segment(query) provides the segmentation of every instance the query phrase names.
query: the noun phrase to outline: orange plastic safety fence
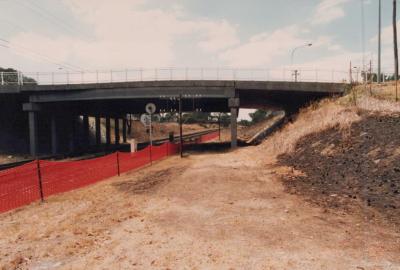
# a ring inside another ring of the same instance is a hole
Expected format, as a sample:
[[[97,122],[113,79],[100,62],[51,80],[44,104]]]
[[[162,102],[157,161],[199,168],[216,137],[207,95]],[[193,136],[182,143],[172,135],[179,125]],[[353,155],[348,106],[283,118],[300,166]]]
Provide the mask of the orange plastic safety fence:
[[[18,167],[2,171],[0,171],[0,212],[4,212],[13,209],[30,203],[40,199],[39,179],[38,176],[37,163],[38,162],[34,161]]]
[[[117,160],[117,154],[114,153],[106,156],[88,160],[62,162],[50,161],[40,161],[42,179],[43,191],[45,197],[55,194],[68,191],[85,186],[116,175],[118,173]]]
[[[51,195],[68,191],[92,184],[124,172],[141,167],[153,161],[176,154],[180,148],[179,144],[165,143],[164,145],[148,147],[136,153],[114,153],[106,156],[88,160],[72,161],[45,161],[43,160],[31,162],[16,168],[0,171],[0,213],[28,204],[41,198],[41,194],[39,181],[41,180],[43,196],[47,197]]]
[[[151,148],[147,147],[146,148],[140,151],[133,153],[119,153],[119,161],[120,173],[126,172],[143,166],[150,163],[150,149]]]

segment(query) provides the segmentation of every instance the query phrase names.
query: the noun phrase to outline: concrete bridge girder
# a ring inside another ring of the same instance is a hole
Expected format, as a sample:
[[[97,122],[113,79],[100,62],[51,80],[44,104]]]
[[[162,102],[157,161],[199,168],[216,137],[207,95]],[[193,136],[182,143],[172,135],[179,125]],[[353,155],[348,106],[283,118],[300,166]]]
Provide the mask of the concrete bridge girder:
[[[29,118],[31,153],[37,155],[37,117],[38,111],[52,116],[55,112],[84,116],[84,134],[87,134],[87,116],[96,116],[96,145],[101,144],[100,117],[106,117],[106,144],[111,144],[110,118],[122,119],[127,113],[144,113],[144,105],[148,102],[155,102],[158,108],[166,111],[178,109],[177,97],[183,96],[183,111],[193,111],[198,105],[203,111],[218,112],[231,112],[231,127],[232,147],[236,147],[237,128],[236,124],[239,107],[253,107],[257,106],[266,107],[270,106],[297,107],[308,101],[325,96],[343,93],[345,89],[345,84],[298,83],[288,82],[227,81],[158,81],[154,82],[141,82],[71,85],[53,85],[45,86],[39,85],[19,86],[20,93],[29,96],[29,103],[24,104],[23,109],[28,112]],[[57,132],[56,121],[52,119],[51,123],[52,145],[52,150],[57,151],[56,140]],[[115,130],[119,132],[119,124],[115,124]],[[116,136],[116,143],[119,143],[120,136]],[[125,135],[122,140],[126,140]]]

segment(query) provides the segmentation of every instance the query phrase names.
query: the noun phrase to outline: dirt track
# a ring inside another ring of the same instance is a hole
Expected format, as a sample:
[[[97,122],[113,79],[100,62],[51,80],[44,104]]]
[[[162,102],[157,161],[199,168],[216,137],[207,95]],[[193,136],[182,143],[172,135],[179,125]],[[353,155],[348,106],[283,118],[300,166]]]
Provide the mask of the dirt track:
[[[287,193],[277,177],[286,170],[265,160],[265,154],[254,147],[229,153],[193,155],[182,160],[176,156],[141,170],[121,176],[84,189],[51,198],[43,205],[32,205],[20,210],[0,215],[0,264],[5,269],[400,269],[400,238],[393,228],[365,220],[362,213],[350,215],[339,209],[327,210],[307,202],[301,197]]]

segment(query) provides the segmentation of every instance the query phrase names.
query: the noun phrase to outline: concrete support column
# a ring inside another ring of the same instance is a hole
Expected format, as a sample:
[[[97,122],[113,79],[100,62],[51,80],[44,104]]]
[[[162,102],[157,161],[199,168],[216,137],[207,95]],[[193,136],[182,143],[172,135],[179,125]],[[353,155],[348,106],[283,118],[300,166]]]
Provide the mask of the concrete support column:
[[[123,121],[123,126],[122,131],[123,139],[123,143],[126,143],[127,141],[127,120],[124,116]]]
[[[53,155],[56,155],[58,152],[58,144],[57,127],[57,119],[55,115],[53,114],[51,117],[51,151]]]
[[[98,116],[96,116],[95,119],[95,130],[96,144],[97,146],[101,145],[101,118]]]
[[[111,132],[110,121],[110,117],[106,117],[106,144],[109,145],[111,144]]]
[[[231,148],[233,148],[233,149],[237,147],[237,123],[238,111],[240,103],[239,98],[231,98],[230,100],[229,98],[228,104],[230,108],[231,114]]]
[[[36,157],[37,157],[39,150],[38,129],[38,111],[40,111],[40,105],[39,105],[35,103],[24,103],[22,107],[23,111],[24,111],[28,112],[29,130],[29,140],[30,146],[29,148],[31,156]]]
[[[72,116],[70,119],[69,123],[70,127],[69,134],[69,151],[70,153],[74,153],[76,150],[77,145],[76,134],[76,120],[75,116]]]
[[[117,118],[115,118],[115,145],[119,145],[120,143],[120,136],[119,123],[119,119]]]
[[[36,157],[37,157],[38,153],[38,131],[37,116],[37,112],[33,111],[29,111],[29,136],[30,148],[30,152],[31,156]]]
[[[83,141],[84,149],[87,149],[89,146],[89,116],[85,115],[83,117]]]

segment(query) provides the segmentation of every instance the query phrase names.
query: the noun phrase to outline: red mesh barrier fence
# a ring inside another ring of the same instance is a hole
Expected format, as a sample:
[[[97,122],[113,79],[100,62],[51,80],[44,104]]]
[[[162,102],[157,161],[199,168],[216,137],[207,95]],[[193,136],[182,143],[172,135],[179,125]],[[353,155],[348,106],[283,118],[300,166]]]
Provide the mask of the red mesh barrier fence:
[[[40,199],[39,179],[38,176],[37,163],[38,162],[34,161],[18,167],[2,171],[0,171],[0,212],[4,212],[27,204]]]
[[[151,149],[152,160],[155,161],[159,160],[167,156],[168,152],[168,148],[167,144],[169,143],[165,143],[159,146],[152,146]]]
[[[68,191],[88,185],[99,181],[116,175],[118,171],[117,162],[117,157],[116,153],[114,153],[106,156],[88,160],[62,162],[52,161],[40,161],[42,178],[43,192],[45,197],[55,194]]]
[[[152,146],[150,154],[150,146],[144,149],[135,153],[114,153],[106,156],[88,160],[72,161],[43,161],[45,160],[31,162],[16,168],[0,171],[0,213],[28,204],[41,198],[40,181],[41,179],[43,196],[47,197],[51,195],[68,191],[82,187],[114,176],[118,174],[141,167],[151,162],[150,158],[154,161],[179,153],[180,145],[169,142],[159,146]],[[202,142],[216,138],[219,133],[214,133],[201,136],[196,142]]]
[[[147,147],[146,148],[140,151],[133,153],[119,153],[119,161],[120,171],[121,173],[129,171],[143,166],[150,163],[150,149],[151,148]]]

